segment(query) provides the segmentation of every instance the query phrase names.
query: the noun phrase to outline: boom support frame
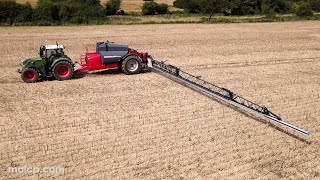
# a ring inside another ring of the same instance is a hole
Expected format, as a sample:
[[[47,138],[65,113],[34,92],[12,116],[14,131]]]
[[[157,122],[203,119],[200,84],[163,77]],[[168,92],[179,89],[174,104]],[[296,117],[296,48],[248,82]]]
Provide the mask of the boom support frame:
[[[278,124],[280,124],[296,131],[309,136],[310,132],[304,129],[298,127],[294,125],[282,120],[279,116],[269,110],[264,106],[259,105],[243,97],[236,94],[230,90],[219,86],[204,80],[200,77],[192,75],[184,71],[179,68],[172,65],[166,64],[162,61],[153,60],[150,56],[149,63],[149,67],[154,71],[162,74],[173,80],[177,81],[208,96],[227,103],[232,105],[236,107],[251,113],[252,114],[269,119]]]

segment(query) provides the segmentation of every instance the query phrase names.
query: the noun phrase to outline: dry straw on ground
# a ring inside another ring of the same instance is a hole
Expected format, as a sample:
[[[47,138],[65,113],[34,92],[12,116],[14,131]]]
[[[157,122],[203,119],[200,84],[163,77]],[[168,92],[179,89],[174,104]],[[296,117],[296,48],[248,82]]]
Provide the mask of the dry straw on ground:
[[[320,171],[319,119],[320,57],[320,24],[316,22],[298,22],[294,23],[189,25],[162,25],[63,27],[0,27],[0,37],[2,57],[0,63],[0,175],[4,179],[31,179],[55,177],[61,179],[112,179],[116,178],[125,179],[220,179],[224,177],[247,179],[259,178],[263,179],[278,178],[318,179]],[[238,93],[270,108],[286,120],[312,131],[311,136],[303,136],[293,132],[280,131],[260,120],[255,120],[154,73],[147,73],[131,76],[121,74],[99,73],[89,75],[84,78],[61,82],[49,81],[32,84],[24,84],[15,70],[22,59],[36,55],[38,48],[41,44],[61,43],[65,45],[67,54],[76,61],[84,49],[82,45],[107,40],[128,44],[134,48],[148,52],[158,59],[167,59],[170,64],[177,65],[194,74],[231,89]],[[41,174],[33,176],[29,174],[10,174],[6,172],[7,168],[13,166],[65,166],[65,174]]]

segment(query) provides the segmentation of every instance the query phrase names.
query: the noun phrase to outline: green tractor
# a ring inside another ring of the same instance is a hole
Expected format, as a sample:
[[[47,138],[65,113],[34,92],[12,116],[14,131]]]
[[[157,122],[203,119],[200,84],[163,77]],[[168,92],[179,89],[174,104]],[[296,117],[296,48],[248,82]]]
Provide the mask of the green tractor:
[[[40,79],[47,79],[54,78],[61,81],[70,79],[73,76],[75,64],[73,62],[68,56],[64,54],[64,45],[51,45],[41,46],[40,49],[39,56],[34,58],[30,58],[25,60],[21,62],[22,69],[17,71],[21,74],[22,80],[27,83],[32,83],[36,82]]]

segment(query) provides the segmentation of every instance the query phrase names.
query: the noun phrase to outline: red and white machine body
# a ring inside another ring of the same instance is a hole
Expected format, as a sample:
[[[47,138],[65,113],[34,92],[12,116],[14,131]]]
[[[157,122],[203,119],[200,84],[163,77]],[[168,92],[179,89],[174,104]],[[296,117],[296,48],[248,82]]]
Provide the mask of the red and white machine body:
[[[130,48],[129,49],[127,45],[121,45],[108,42],[99,42],[95,44],[97,45],[96,46],[92,45],[87,45],[86,48],[86,53],[81,55],[80,56],[80,63],[81,68],[76,71],[81,73],[84,72],[100,70],[115,69],[121,69],[122,64],[126,58],[130,57],[134,57],[140,61],[142,68],[147,66],[148,60],[148,54],[143,52],[139,52],[135,50]],[[130,63],[133,64],[134,66],[134,63]]]

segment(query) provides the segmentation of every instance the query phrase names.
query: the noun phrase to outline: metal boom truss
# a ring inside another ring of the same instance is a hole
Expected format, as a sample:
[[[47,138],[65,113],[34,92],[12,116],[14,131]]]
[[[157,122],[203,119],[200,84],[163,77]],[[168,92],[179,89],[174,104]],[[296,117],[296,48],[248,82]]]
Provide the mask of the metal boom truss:
[[[155,71],[161,73],[166,76],[187,86],[209,96],[227,103],[246,111],[259,116],[267,118],[278,124],[280,124],[294,130],[307,135],[311,132],[304,129],[298,127],[294,125],[282,120],[280,117],[268,110],[265,106],[261,106],[241,96],[240,96],[229,90],[204,80],[197,76],[192,75],[182,70],[177,67],[167,64],[166,65],[163,61],[159,61],[151,59],[152,66],[150,67]]]

